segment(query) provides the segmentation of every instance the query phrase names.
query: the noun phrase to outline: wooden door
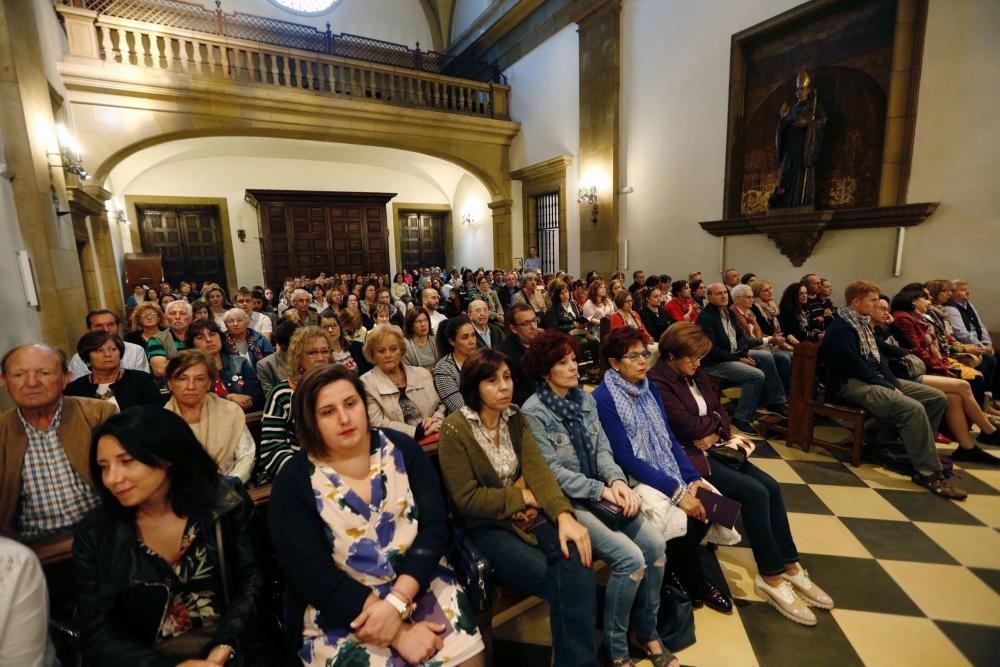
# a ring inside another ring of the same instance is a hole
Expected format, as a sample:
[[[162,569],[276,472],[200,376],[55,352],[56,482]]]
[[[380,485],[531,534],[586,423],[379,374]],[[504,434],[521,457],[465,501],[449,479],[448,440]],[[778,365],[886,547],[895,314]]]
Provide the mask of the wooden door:
[[[175,286],[182,280],[210,281],[218,283],[228,292],[225,271],[223,238],[217,206],[188,206],[166,207],[137,204],[140,221],[140,235],[144,251],[161,253],[164,278]]]
[[[445,266],[444,245],[444,232],[443,216],[424,213],[405,213],[400,216],[400,245],[401,251],[400,266],[409,269],[419,267],[436,266],[441,267]]]

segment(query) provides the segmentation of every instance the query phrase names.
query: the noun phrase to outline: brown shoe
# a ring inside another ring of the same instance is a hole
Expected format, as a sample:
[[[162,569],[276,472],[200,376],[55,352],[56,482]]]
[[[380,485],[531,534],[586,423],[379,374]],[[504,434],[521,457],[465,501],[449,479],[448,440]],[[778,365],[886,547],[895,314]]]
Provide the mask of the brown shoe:
[[[915,473],[911,478],[913,482],[926,488],[934,494],[947,499],[956,500],[965,500],[967,497],[967,492],[950,484],[944,476],[940,473],[936,473],[926,476]]]

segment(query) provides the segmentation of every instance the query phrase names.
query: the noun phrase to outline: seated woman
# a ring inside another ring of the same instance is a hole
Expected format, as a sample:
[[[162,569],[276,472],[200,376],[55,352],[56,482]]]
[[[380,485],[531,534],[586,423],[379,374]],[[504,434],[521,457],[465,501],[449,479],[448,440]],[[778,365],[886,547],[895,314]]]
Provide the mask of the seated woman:
[[[577,343],[561,332],[549,331],[538,334],[521,360],[526,373],[539,382],[540,388],[521,406],[538,446],[566,496],[576,503],[576,518],[589,532],[594,556],[612,567],[604,602],[604,650],[613,665],[631,665],[628,638],[659,667],[677,666],[677,662],[658,638],[656,625],[665,561],[664,541],[660,532],[640,515],[641,501],[629,486],[627,477],[614,460],[607,437],[601,428],[596,403],[590,393],[580,390],[576,357]],[[620,528],[607,525],[588,509],[588,504],[603,501],[622,507],[628,520]]]
[[[769,280],[753,280],[750,285],[753,296],[752,310],[758,325],[764,336],[781,336],[783,340],[779,347],[790,350],[800,342],[792,335],[785,335],[782,331],[777,304],[774,299],[774,292],[773,285]]]
[[[192,308],[192,321],[195,321],[203,319],[211,319],[211,311],[207,303],[201,300],[197,300],[191,304]]]
[[[781,334],[768,335],[764,333],[757,320],[752,308],[754,300],[752,288],[744,283],[731,288],[732,304],[730,310],[743,331],[751,349],[760,348],[770,351],[786,392],[790,389],[792,361],[791,347],[786,344],[784,338]]]
[[[137,665],[177,665],[187,667],[234,664],[269,664],[256,637],[263,581],[255,559],[255,508],[239,481],[218,477],[216,466],[181,418],[157,406],[140,406],[115,415],[94,430],[89,459],[93,482],[103,502],[77,530],[73,544],[73,567],[84,664],[118,667]]]
[[[954,331],[944,306],[954,295],[954,286],[950,280],[936,279],[928,281],[925,285],[931,297],[932,303],[925,316],[932,326],[943,352],[963,366],[962,373],[964,379],[968,379],[966,369],[977,369],[982,363],[983,348],[973,345],[964,345],[954,335]],[[984,404],[985,381],[980,378],[970,381],[978,403]]]
[[[501,326],[504,322],[504,317],[503,308],[500,303],[498,295],[490,286],[490,281],[485,274],[476,278],[475,289],[471,291],[469,302],[478,299],[484,301],[487,305],[489,312],[489,322],[498,322]]]
[[[623,290],[613,299],[617,310],[610,318],[610,330],[614,330],[622,327],[629,327],[637,330],[642,334],[644,339],[647,343],[652,342],[652,339],[636,312],[632,309],[633,297],[627,290]]]
[[[340,364],[361,374],[367,372],[371,367],[364,357],[362,343],[350,340],[340,322],[340,317],[331,310],[324,310],[320,315],[320,325],[325,331],[330,342],[332,363]]]
[[[358,343],[363,345],[365,339],[370,328],[370,323],[362,316],[360,311],[357,306],[357,297],[351,294],[352,298],[347,299],[349,304],[353,303],[342,310],[339,316],[340,322],[349,341]]]
[[[225,313],[224,322],[227,328],[225,336],[226,347],[235,354],[248,360],[254,370],[260,360],[272,354],[274,350],[271,342],[260,333],[250,328],[250,317],[240,308],[232,308]]]
[[[686,280],[678,280],[672,282],[670,287],[671,295],[671,299],[667,302],[666,307],[667,314],[673,322],[687,321],[694,322],[697,320],[698,312],[696,305],[692,299],[690,286]]]
[[[450,414],[462,408],[465,403],[459,386],[462,366],[466,360],[477,348],[477,337],[472,324],[466,315],[462,314],[441,323],[436,331],[436,341],[440,357],[433,371],[435,389],[446,408],[446,414]]]
[[[703,280],[698,279],[694,280],[689,280],[689,286],[691,295],[691,299],[694,304],[696,310],[699,314],[706,304],[706,300],[707,286]]]
[[[236,404],[245,412],[262,409],[263,395],[255,372],[249,361],[244,357],[230,353],[224,342],[224,333],[213,319],[193,321],[188,329],[184,348],[202,350],[209,358],[216,372],[212,389],[218,396]]]
[[[221,329],[224,333],[226,329],[224,319],[227,311],[232,308],[232,304],[229,302],[228,297],[223,289],[217,285],[213,285],[203,292],[202,298],[208,305],[211,313],[211,317]]]
[[[936,388],[946,393],[949,399],[949,407],[945,414],[947,424],[961,446],[952,453],[953,460],[1000,465],[1000,459],[994,457],[973,444],[969,435],[969,420],[980,427],[979,443],[991,445],[1000,444],[1000,434],[989,418],[982,410],[973,393],[969,382],[961,379],[952,373],[951,364],[940,348],[936,337],[931,331],[931,326],[924,318],[931,305],[931,296],[921,283],[912,283],[905,286],[893,299],[891,304],[893,323],[891,327],[898,335],[899,342],[924,362],[926,372],[914,381]]]
[[[547,322],[551,328],[573,337],[579,345],[586,347],[594,364],[592,371],[599,371],[599,339],[590,332],[589,324],[572,298],[567,284],[560,280],[556,279],[549,285],[549,298],[551,305],[548,315]]]
[[[151,374],[141,371],[121,368],[120,363],[125,347],[121,339],[102,330],[85,333],[80,339],[77,346],[77,353],[90,369],[90,373],[80,377],[68,384],[63,391],[64,395],[100,399],[112,402],[121,410],[144,404],[161,405],[162,401],[159,390]]]
[[[141,346],[144,350],[149,339],[166,327],[163,311],[156,302],[143,302],[136,306],[131,315],[131,331],[124,338],[125,342],[129,342]]]
[[[666,538],[667,567],[673,579],[691,594],[691,600],[724,613],[732,612],[732,602],[703,572],[698,547],[709,528],[704,506],[695,496],[697,489],[703,482],[670,429],[662,402],[646,377],[646,365],[651,353],[647,350],[642,332],[628,326],[610,332],[602,344],[602,355],[609,365],[602,383],[594,392],[602,427],[609,440],[615,459],[625,472],[651,492],[643,494],[643,512]],[[688,517],[679,517],[674,508],[680,508]]]
[[[246,420],[242,410],[235,403],[221,399],[210,390],[217,381],[217,370],[209,356],[200,350],[183,350],[168,362],[165,375],[170,398],[165,405],[166,409],[181,416],[218,466],[220,474],[236,477],[245,482],[249,479],[254,467],[256,445],[246,425]]]
[[[461,374],[462,408],[447,418],[442,426],[439,455],[442,474],[457,518],[465,525],[478,548],[482,550],[492,563],[497,582],[520,591],[545,598],[549,602],[554,664],[559,667],[596,666],[598,661],[593,629],[596,621],[596,585],[592,568],[591,545],[587,529],[575,519],[572,505],[565,496],[537,446],[527,420],[511,404],[513,385],[505,356],[496,350],[484,349],[470,357]]]
[[[329,365],[307,372],[293,401],[302,450],[293,456],[273,484],[269,513],[272,541],[287,583],[286,604],[287,636],[304,665],[354,664],[376,666],[440,664],[445,662],[473,666],[483,664],[483,643],[465,597],[443,560],[449,541],[448,511],[434,468],[413,439],[401,433],[372,428],[367,420],[365,390],[354,372],[339,365]]]
[[[785,289],[779,302],[778,317],[781,329],[789,340],[818,342],[821,333],[811,323],[806,305],[808,301],[808,289],[803,283],[792,283]]]
[[[799,557],[791,532],[780,486],[772,477],[747,460],[754,447],[750,441],[732,435],[728,415],[722,406],[706,372],[700,369],[700,360],[711,348],[711,342],[697,325],[684,323],[670,328],[660,341],[660,361],[647,375],[657,388],[670,420],[673,431],[694,467],[724,495],[740,502],[742,520],[758,569],[754,583],[756,592],[787,618],[801,624],[814,625],[817,619],[807,605],[828,609],[834,608],[832,599],[810,579],[808,573],[799,563]]]
[[[659,289],[654,287],[649,289],[646,293],[644,300],[643,307],[639,310],[641,320],[645,328],[653,340],[657,340],[672,322],[672,320],[662,304],[662,294]]]
[[[331,343],[329,337],[321,327],[305,326],[297,329],[292,336],[286,355],[287,379],[274,385],[265,402],[261,423],[260,457],[254,476],[258,484],[271,483],[284,464],[299,450],[299,443],[291,407],[294,391],[305,373],[315,367],[331,363]]]
[[[430,333],[431,328],[430,317],[425,309],[421,307],[414,307],[408,311],[405,319],[404,330],[406,350],[403,360],[406,365],[421,367],[432,372],[439,358],[436,342]]]
[[[588,298],[581,310],[582,315],[587,318],[591,326],[592,333],[599,330],[601,320],[605,317],[609,317],[615,312],[615,305],[608,295],[607,286],[603,280],[597,277],[590,284],[588,288]]]
[[[401,363],[405,344],[402,333],[397,327],[390,325],[380,325],[369,334],[364,346],[364,355],[375,367],[360,377],[368,395],[368,418],[372,426],[400,431],[418,440],[438,432],[445,415],[445,407],[441,402],[436,391],[431,373],[420,367],[406,366]]]

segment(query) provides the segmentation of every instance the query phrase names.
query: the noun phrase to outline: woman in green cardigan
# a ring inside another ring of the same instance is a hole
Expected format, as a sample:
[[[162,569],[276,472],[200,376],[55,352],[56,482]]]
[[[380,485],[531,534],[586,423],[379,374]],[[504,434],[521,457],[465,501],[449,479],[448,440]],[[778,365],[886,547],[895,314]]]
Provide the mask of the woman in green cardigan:
[[[596,593],[589,533],[574,517],[571,502],[565,497],[538,448],[525,418],[510,405],[514,387],[505,354],[486,348],[472,354],[463,365],[459,389],[466,405],[448,417],[442,426],[438,453],[443,477],[458,516],[477,545],[492,562],[498,583],[548,600],[555,666],[597,666],[597,650],[593,631],[596,621]]]

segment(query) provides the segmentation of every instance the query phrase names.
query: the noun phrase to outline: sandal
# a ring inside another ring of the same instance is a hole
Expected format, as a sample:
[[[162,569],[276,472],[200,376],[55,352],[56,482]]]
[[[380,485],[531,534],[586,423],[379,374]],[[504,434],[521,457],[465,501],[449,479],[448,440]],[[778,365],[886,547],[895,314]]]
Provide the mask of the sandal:
[[[911,479],[915,483],[928,489],[931,493],[947,499],[956,500],[965,500],[967,497],[967,492],[950,484],[942,473],[935,473],[930,475],[924,476],[918,473],[913,475]]]
[[[653,667],[670,667],[670,665],[675,659],[674,655],[662,642],[658,636],[648,641],[656,641],[659,645],[661,650],[661,654],[652,654],[645,645],[647,642],[642,642],[630,631],[627,636],[630,648],[636,652],[642,655],[644,659],[648,659],[652,663]]]

